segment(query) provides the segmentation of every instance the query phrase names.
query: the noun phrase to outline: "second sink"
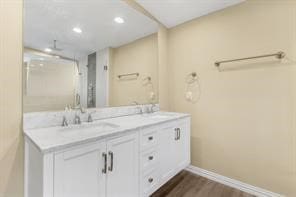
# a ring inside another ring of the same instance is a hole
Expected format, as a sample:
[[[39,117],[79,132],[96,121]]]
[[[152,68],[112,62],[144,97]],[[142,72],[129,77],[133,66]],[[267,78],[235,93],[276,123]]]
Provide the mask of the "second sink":
[[[114,124],[106,122],[95,122],[91,123],[83,123],[79,125],[73,125],[66,127],[61,128],[59,131],[60,131],[62,135],[67,136],[74,135],[77,133],[93,133],[110,131],[119,127],[119,125]]]

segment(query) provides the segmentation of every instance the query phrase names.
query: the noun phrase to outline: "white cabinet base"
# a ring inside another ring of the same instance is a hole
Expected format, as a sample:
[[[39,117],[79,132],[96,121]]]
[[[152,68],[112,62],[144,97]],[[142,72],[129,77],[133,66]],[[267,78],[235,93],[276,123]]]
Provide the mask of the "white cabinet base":
[[[190,117],[184,117],[184,118],[173,120],[138,130],[135,130],[94,142],[75,146],[54,152],[43,154],[26,136],[25,141],[25,197],[79,197],[83,196],[92,197],[144,197],[149,196],[174,176],[189,165],[190,161]]]

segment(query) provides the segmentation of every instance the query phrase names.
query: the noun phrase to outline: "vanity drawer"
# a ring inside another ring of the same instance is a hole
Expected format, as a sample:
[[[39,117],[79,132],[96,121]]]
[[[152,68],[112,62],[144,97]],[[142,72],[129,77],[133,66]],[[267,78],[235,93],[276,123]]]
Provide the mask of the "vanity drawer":
[[[158,162],[158,151],[157,147],[153,147],[155,148],[149,149],[149,150],[142,153],[140,157],[140,170],[143,172],[149,171],[150,170],[156,166]]]
[[[159,180],[159,172],[155,169],[151,171],[143,176],[141,182],[141,188],[142,196],[147,197],[153,193],[157,188]]]
[[[152,147],[157,145],[158,135],[158,133],[156,129],[146,129],[148,130],[144,130],[141,132],[140,139],[140,143],[141,151],[144,151]]]

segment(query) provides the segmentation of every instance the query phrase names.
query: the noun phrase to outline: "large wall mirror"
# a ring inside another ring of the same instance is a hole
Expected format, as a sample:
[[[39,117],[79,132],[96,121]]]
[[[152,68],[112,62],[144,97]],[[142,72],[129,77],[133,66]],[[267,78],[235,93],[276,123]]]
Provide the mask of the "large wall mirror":
[[[158,65],[157,38],[158,24],[146,16],[129,6],[121,0],[48,0],[24,0],[24,74],[23,78],[24,112],[62,110],[66,108],[98,108],[137,104],[158,103]]]

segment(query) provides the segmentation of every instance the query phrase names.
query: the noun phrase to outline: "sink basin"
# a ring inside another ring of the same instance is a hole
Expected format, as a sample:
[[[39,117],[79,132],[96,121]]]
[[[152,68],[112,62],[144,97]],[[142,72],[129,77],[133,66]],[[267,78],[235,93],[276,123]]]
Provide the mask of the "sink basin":
[[[163,115],[151,115],[153,116],[149,116],[149,118],[162,119],[169,118],[169,116]]]
[[[79,134],[84,133],[94,133],[107,132],[119,127],[119,125],[114,124],[106,122],[99,122],[95,123],[83,123],[79,125],[73,125],[66,127],[64,127],[59,130],[61,133],[61,135],[67,136]]]
[[[171,117],[175,115],[170,113],[157,112],[155,113],[148,114],[146,115],[142,115],[145,117],[155,119],[166,119]]]

